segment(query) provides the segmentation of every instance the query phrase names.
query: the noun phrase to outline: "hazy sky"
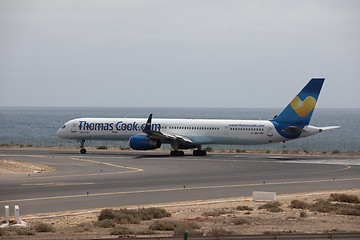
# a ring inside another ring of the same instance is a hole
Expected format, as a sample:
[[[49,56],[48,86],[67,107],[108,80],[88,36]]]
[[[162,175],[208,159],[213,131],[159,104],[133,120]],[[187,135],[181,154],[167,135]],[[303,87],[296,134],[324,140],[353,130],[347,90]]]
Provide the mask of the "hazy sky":
[[[312,77],[326,77],[325,83],[318,102],[318,107],[360,107],[360,1],[338,0],[269,1],[211,0],[88,0],[79,1],[54,0],[0,0],[0,106],[21,106],[154,107],[285,107],[291,100]]]

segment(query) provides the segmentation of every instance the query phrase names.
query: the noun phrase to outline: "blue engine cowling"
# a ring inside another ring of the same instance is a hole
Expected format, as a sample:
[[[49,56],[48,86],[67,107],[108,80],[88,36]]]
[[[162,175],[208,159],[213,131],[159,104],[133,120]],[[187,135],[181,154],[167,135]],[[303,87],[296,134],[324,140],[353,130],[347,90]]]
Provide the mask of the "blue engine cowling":
[[[137,150],[149,150],[158,148],[162,145],[161,144],[160,140],[154,139],[152,139],[146,136],[132,136],[129,140],[129,144],[132,149]]]

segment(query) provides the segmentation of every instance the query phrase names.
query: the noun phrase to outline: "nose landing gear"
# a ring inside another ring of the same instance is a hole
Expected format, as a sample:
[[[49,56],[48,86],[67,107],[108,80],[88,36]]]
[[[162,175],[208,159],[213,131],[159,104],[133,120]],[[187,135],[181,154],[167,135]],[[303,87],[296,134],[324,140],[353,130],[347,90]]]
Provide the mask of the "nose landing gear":
[[[85,154],[86,153],[86,149],[84,147],[85,140],[81,140],[80,143],[80,149],[81,147],[80,152],[81,154]]]

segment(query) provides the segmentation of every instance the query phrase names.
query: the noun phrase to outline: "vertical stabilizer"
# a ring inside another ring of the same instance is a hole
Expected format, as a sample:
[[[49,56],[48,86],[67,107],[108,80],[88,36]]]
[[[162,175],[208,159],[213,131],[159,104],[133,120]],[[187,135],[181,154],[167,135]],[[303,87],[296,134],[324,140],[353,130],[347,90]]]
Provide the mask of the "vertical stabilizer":
[[[280,115],[272,120],[278,123],[296,125],[302,127],[309,124],[310,120],[316,104],[322,86],[325,79],[323,78],[312,78],[309,82],[300,92],[289,104],[280,114]]]

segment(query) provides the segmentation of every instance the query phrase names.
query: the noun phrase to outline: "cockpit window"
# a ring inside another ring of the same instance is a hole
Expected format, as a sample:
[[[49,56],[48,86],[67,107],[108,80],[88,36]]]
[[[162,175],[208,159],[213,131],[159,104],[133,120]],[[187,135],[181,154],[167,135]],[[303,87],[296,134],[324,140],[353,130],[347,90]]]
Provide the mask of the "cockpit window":
[[[63,125],[62,129],[64,129],[66,126],[67,125]]]

